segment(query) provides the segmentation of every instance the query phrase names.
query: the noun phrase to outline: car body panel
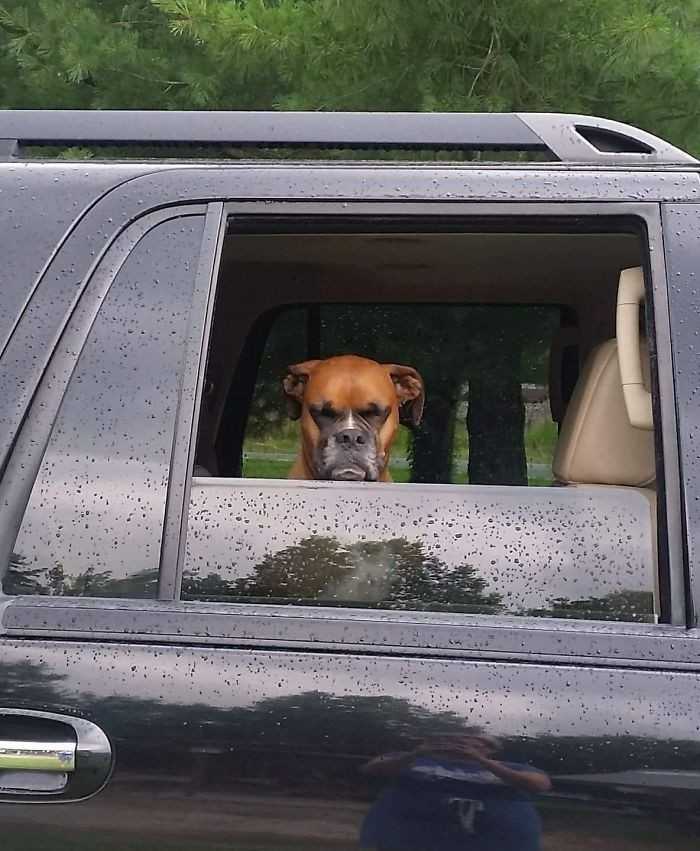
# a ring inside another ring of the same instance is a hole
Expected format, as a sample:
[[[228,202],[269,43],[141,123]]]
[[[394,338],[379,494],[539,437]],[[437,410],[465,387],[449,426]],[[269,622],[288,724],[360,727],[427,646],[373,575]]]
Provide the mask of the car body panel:
[[[0,702],[83,716],[106,731],[116,755],[115,772],[107,788],[96,797],[76,805],[2,805],[4,845],[12,851],[22,851],[43,835],[70,839],[73,848],[131,849],[131,842],[164,841],[166,848],[253,848],[322,847],[357,848],[362,822],[383,784],[361,773],[362,765],[379,754],[413,747],[422,737],[468,725],[501,737],[509,759],[535,766],[550,775],[552,792],[536,801],[544,823],[543,848],[578,842],[577,832],[585,821],[587,841],[604,850],[665,848],[690,849],[700,790],[700,751],[694,707],[700,699],[700,681],[695,674],[481,661],[424,659],[303,651],[170,647],[156,645],[5,640],[0,671]]]
[[[10,224],[0,236],[1,253],[3,260],[0,272],[0,353],[4,347],[15,323],[31,295],[33,285],[39,279],[48,260],[75,224],[102,195],[123,181],[149,170],[147,166],[135,167],[121,164],[99,165],[89,164],[85,167],[74,164],[56,162],[39,165],[25,162],[13,164],[0,164],[0,200],[3,215]]]
[[[554,788],[535,803],[543,819],[543,849],[618,851],[697,848],[700,773],[700,657],[697,630],[676,626],[515,622],[506,618],[409,613],[353,612],[188,603],[13,598],[0,601],[0,708],[25,709],[85,718],[105,731],[115,753],[114,774],[104,791],[81,803],[32,804],[0,803],[4,845],[11,851],[79,849],[189,851],[215,849],[358,848],[363,820],[383,786],[360,771],[366,761],[386,751],[413,747],[423,735],[467,725],[501,737],[509,757],[547,772]],[[694,269],[700,256],[697,208],[700,183],[696,170],[437,165],[319,164],[30,164],[0,163],[0,189],[20,227],[0,233],[0,253],[10,256],[5,335],[9,338],[0,362],[0,410],[5,450],[11,449],[51,357],[101,256],[130,224],[156,208],[227,200],[259,216],[272,208],[309,214],[323,201],[349,216],[359,203],[405,216],[473,209],[496,216],[507,203],[552,216],[562,204],[666,204],[664,249],[669,257],[670,313],[681,438],[684,506],[695,530],[699,478],[696,474],[697,376]],[[691,567],[688,591],[697,590],[694,533],[685,529]],[[16,247],[34,245],[32,259]],[[683,243],[685,254],[674,254],[674,242]]]

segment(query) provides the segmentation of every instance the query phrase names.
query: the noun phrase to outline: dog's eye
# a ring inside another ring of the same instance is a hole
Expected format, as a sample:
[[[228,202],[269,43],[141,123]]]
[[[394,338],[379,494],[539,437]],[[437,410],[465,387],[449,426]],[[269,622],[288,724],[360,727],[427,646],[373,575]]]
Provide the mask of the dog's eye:
[[[388,409],[381,409],[378,405],[373,403],[365,408],[364,410],[359,411],[359,415],[366,420],[381,419],[386,417],[388,413]]]
[[[338,414],[332,407],[326,405],[319,407],[312,407],[311,412],[316,419],[320,419],[328,421],[337,419]]]

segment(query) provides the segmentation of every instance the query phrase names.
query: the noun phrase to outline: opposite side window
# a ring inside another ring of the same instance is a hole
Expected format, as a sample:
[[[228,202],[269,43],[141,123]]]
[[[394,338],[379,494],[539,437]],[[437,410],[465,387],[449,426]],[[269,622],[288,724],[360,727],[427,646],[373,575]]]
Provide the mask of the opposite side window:
[[[629,407],[620,371],[621,356],[631,357],[641,378],[636,401],[651,414],[648,346],[644,335],[643,274],[648,252],[643,229],[632,219],[601,230],[601,219],[575,224],[455,222],[441,230],[427,222],[408,231],[378,222],[324,232],[305,222],[303,234],[233,226],[225,239],[209,350],[189,511],[182,591],[183,599],[522,615],[655,622],[659,612],[655,434],[653,422]],[[620,340],[615,309],[622,280],[641,282],[639,305]]]
[[[147,232],[134,247],[113,280],[89,332],[60,407],[3,582],[6,594],[89,596],[154,597],[156,593],[161,542],[174,431],[185,353],[185,344],[205,217],[191,215],[165,221]]]

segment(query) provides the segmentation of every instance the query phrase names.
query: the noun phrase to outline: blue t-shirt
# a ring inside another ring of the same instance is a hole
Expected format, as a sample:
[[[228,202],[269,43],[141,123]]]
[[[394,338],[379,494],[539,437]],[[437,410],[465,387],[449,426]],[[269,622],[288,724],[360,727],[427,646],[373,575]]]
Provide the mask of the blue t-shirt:
[[[434,758],[421,756],[399,774],[370,810],[363,823],[360,840],[361,846],[389,851],[506,851],[539,851],[541,827],[539,817],[529,795],[505,783],[477,762]],[[503,762],[505,766],[517,770],[537,771],[522,764]]]

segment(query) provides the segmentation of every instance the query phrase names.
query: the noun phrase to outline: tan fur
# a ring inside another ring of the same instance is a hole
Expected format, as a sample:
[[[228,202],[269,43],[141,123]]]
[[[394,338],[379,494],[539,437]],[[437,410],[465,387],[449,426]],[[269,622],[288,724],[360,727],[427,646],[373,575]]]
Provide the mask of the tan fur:
[[[378,444],[385,460],[379,481],[392,482],[388,469],[390,451],[403,413],[403,419],[410,417],[416,425],[422,413],[424,393],[422,380],[414,368],[393,364],[382,364],[369,359],[353,355],[345,355],[321,360],[308,361],[290,366],[283,383],[291,418],[300,419],[301,431],[301,444],[298,456],[288,475],[292,479],[311,480],[315,478],[310,460],[320,434],[308,406],[328,402],[339,409],[361,410],[369,403],[378,403],[390,409],[389,416],[378,431]]]

